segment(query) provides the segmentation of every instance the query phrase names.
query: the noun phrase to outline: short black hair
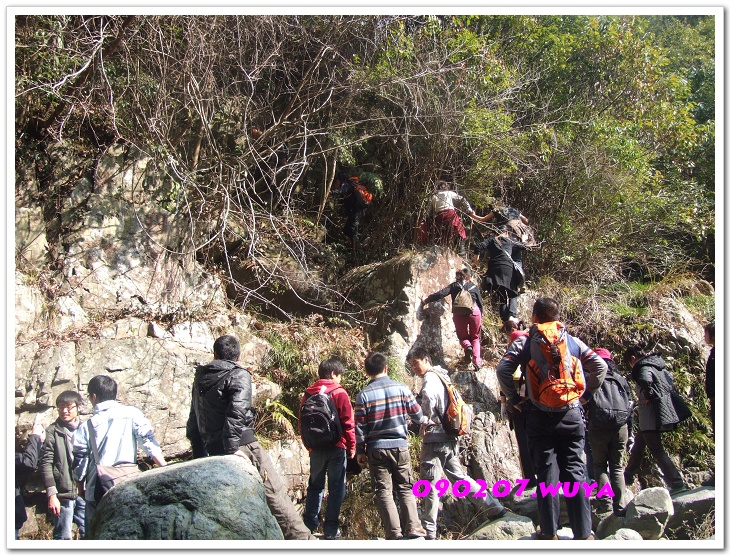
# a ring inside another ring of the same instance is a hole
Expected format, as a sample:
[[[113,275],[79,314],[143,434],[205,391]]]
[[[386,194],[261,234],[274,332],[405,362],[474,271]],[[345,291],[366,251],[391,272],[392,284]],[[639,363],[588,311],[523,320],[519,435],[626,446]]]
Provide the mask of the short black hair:
[[[715,322],[714,320],[709,322],[704,326],[704,330],[710,337],[710,338],[714,339],[715,335]]]
[[[555,299],[548,297],[544,297],[536,300],[536,301],[533,307],[533,313],[538,319],[542,323],[557,321],[559,318],[559,303]]]
[[[372,377],[380,374],[384,371],[387,366],[387,358],[381,353],[377,352],[373,352],[366,357],[364,364],[367,375]]]
[[[636,344],[638,345],[633,345],[626,349],[624,353],[623,358],[624,363],[628,365],[631,358],[634,357],[638,359],[648,355],[647,354],[643,346]]]
[[[320,379],[330,379],[334,376],[338,376],[344,373],[345,369],[340,360],[335,358],[330,358],[320,362],[318,369],[318,375]]]
[[[115,400],[117,395],[117,383],[111,377],[104,375],[97,375],[90,380],[87,389],[88,393],[96,395],[97,404],[109,400]]]
[[[78,406],[83,405],[84,399],[82,395],[78,391],[72,390],[66,390],[59,394],[56,399],[55,403],[57,407],[63,405],[69,405],[74,403]]]
[[[215,359],[235,362],[239,360],[240,356],[240,344],[237,338],[231,335],[225,335],[218,338],[215,342],[213,348]]]
[[[410,351],[407,356],[407,360],[409,361],[413,359],[420,360],[424,360],[428,359],[430,362],[430,355],[428,349],[422,346],[414,346]]]
[[[461,273],[466,277],[469,277],[469,279],[472,275],[472,271],[468,268],[465,267],[461,269]]]

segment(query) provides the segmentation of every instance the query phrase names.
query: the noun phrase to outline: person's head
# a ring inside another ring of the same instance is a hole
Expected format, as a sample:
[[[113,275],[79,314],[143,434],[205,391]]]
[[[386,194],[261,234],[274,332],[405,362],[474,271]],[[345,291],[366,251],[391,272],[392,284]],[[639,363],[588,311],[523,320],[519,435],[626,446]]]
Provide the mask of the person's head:
[[[387,371],[387,358],[381,353],[377,352],[373,352],[366,357],[364,364],[366,374],[371,377],[375,377]]]
[[[638,345],[633,345],[628,348],[624,353],[623,358],[624,363],[630,368],[634,366],[638,360],[648,355],[647,354],[642,346]]]
[[[538,298],[533,307],[533,313],[532,317],[533,323],[544,323],[558,321],[559,317],[559,303],[554,299],[548,297]]]
[[[66,390],[57,396],[55,403],[59,413],[59,418],[64,422],[73,422],[78,416],[78,409],[83,403],[83,396],[78,392],[74,390]]]
[[[467,281],[471,280],[472,276],[472,271],[468,268],[464,267],[461,271],[463,278]]]
[[[443,180],[438,180],[435,185],[437,191],[446,191],[451,189],[449,188],[451,188],[449,183]]]
[[[90,380],[87,389],[91,401],[94,406],[105,401],[115,400],[117,395],[117,383],[111,377],[104,375],[97,375]]]
[[[345,370],[341,361],[335,358],[330,358],[320,362],[318,369],[318,375],[320,379],[331,379],[337,381],[341,380],[341,378]]]
[[[252,138],[256,139],[260,138],[263,134],[263,132],[261,128],[258,124],[253,124],[251,127],[251,134]]]
[[[240,358],[240,345],[238,339],[231,335],[225,335],[218,338],[215,342],[213,348],[215,360],[223,360],[237,362]]]
[[[707,323],[704,327],[704,332],[705,342],[709,344],[714,346],[715,340],[715,324],[714,320]]]
[[[608,350],[604,348],[596,348],[595,351],[596,354],[605,361],[612,360],[612,356],[609,350]]]
[[[430,357],[427,349],[421,346],[417,346],[412,348],[407,357],[409,363],[414,374],[421,377],[425,375],[425,374],[431,367]]]

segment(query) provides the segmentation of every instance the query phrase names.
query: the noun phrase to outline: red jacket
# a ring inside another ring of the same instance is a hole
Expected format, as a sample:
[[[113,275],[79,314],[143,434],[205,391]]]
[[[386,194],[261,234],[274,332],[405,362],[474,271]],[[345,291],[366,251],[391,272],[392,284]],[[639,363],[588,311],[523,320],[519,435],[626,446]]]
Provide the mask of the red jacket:
[[[352,405],[349,396],[344,388],[331,379],[320,379],[305,390],[307,394],[312,395],[319,393],[322,386],[325,386],[325,393],[334,392],[331,396],[339,415],[342,431],[342,436],[336,446],[340,448],[346,449],[349,457],[354,456],[355,450],[355,425]],[[304,403],[306,397],[303,394],[300,406]]]

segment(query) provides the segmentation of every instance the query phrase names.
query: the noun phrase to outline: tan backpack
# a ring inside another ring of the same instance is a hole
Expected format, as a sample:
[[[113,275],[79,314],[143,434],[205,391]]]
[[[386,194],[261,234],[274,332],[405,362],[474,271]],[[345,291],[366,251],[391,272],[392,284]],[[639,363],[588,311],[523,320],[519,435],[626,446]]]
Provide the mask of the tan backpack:
[[[467,281],[462,287],[461,291],[457,294],[452,303],[452,313],[463,315],[470,315],[473,313],[474,305],[473,299],[468,289],[469,284]],[[471,284],[473,288],[475,286]]]

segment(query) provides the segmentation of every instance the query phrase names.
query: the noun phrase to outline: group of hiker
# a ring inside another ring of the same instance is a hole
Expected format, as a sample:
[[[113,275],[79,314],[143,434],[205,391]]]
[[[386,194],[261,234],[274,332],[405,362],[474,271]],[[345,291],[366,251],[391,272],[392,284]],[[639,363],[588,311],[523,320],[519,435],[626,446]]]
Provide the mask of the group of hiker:
[[[452,384],[447,370],[432,364],[428,347],[414,344],[407,357],[413,375],[423,379],[418,394],[388,376],[388,359],[381,352],[370,353],[363,362],[369,381],[353,402],[341,384],[345,369],[334,357],[319,363],[318,380],[302,393],[298,428],[310,456],[310,470],[304,514],[300,517],[276,468],[255,435],[252,399],[252,370],[239,365],[241,349],[236,337],[224,334],[213,345],[214,361],[196,368],[186,432],[194,458],[232,454],[250,460],[262,479],[266,501],[286,540],[341,539],[340,516],[349,465],[369,468],[376,504],[386,539],[438,539],[439,489],[430,486],[423,493],[419,514],[408,437],[408,420],[417,425],[422,439],[419,470],[420,480],[435,486],[442,482],[467,484],[472,493],[482,490],[485,494],[461,496],[490,521],[506,516],[508,510],[464,470],[459,459],[459,436],[470,433],[471,411]],[[621,467],[634,406],[629,387],[607,349],[592,349],[568,332],[559,320],[559,304],[549,297],[536,300],[529,331],[511,328],[508,347],[496,370],[501,391],[502,415],[508,417],[517,435],[523,474],[530,487],[547,484],[590,482],[586,446],[589,442],[593,474],[599,490],[609,483],[614,494],[611,509],[620,516],[627,507],[626,484],[633,483],[647,446],[660,467],[672,495],[687,489],[683,478],[663,448],[661,435],[689,416],[689,410],[676,391],[662,358],[637,346],[628,347],[623,358],[636,385],[638,426],[626,469]],[[110,466],[135,467],[138,445],[159,466],[167,465],[150,423],[140,409],[117,402],[117,384],[110,376],[100,375],[90,379],[87,390],[94,414],[82,424],[78,415],[85,398],[74,390],[65,391],[57,397],[58,419],[44,431],[42,425],[33,426],[26,449],[16,455],[16,537],[26,517],[20,489],[30,473],[39,466],[48,498],[48,513],[54,524],[53,539],[70,539],[74,521],[82,539],[101,498],[116,481],[109,476]],[[536,490],[539,515],[538,539],[557,539],[561,498],[540,488]],[[593,539],[588,495],[565,496],[570,524],[575,539]],[[707,364],[708,389],[714,373],[714,356]],[[323,520],[319,518],[326,484],[329,493]],[[714,343],[714,325],[706,326],[706,338]]]

